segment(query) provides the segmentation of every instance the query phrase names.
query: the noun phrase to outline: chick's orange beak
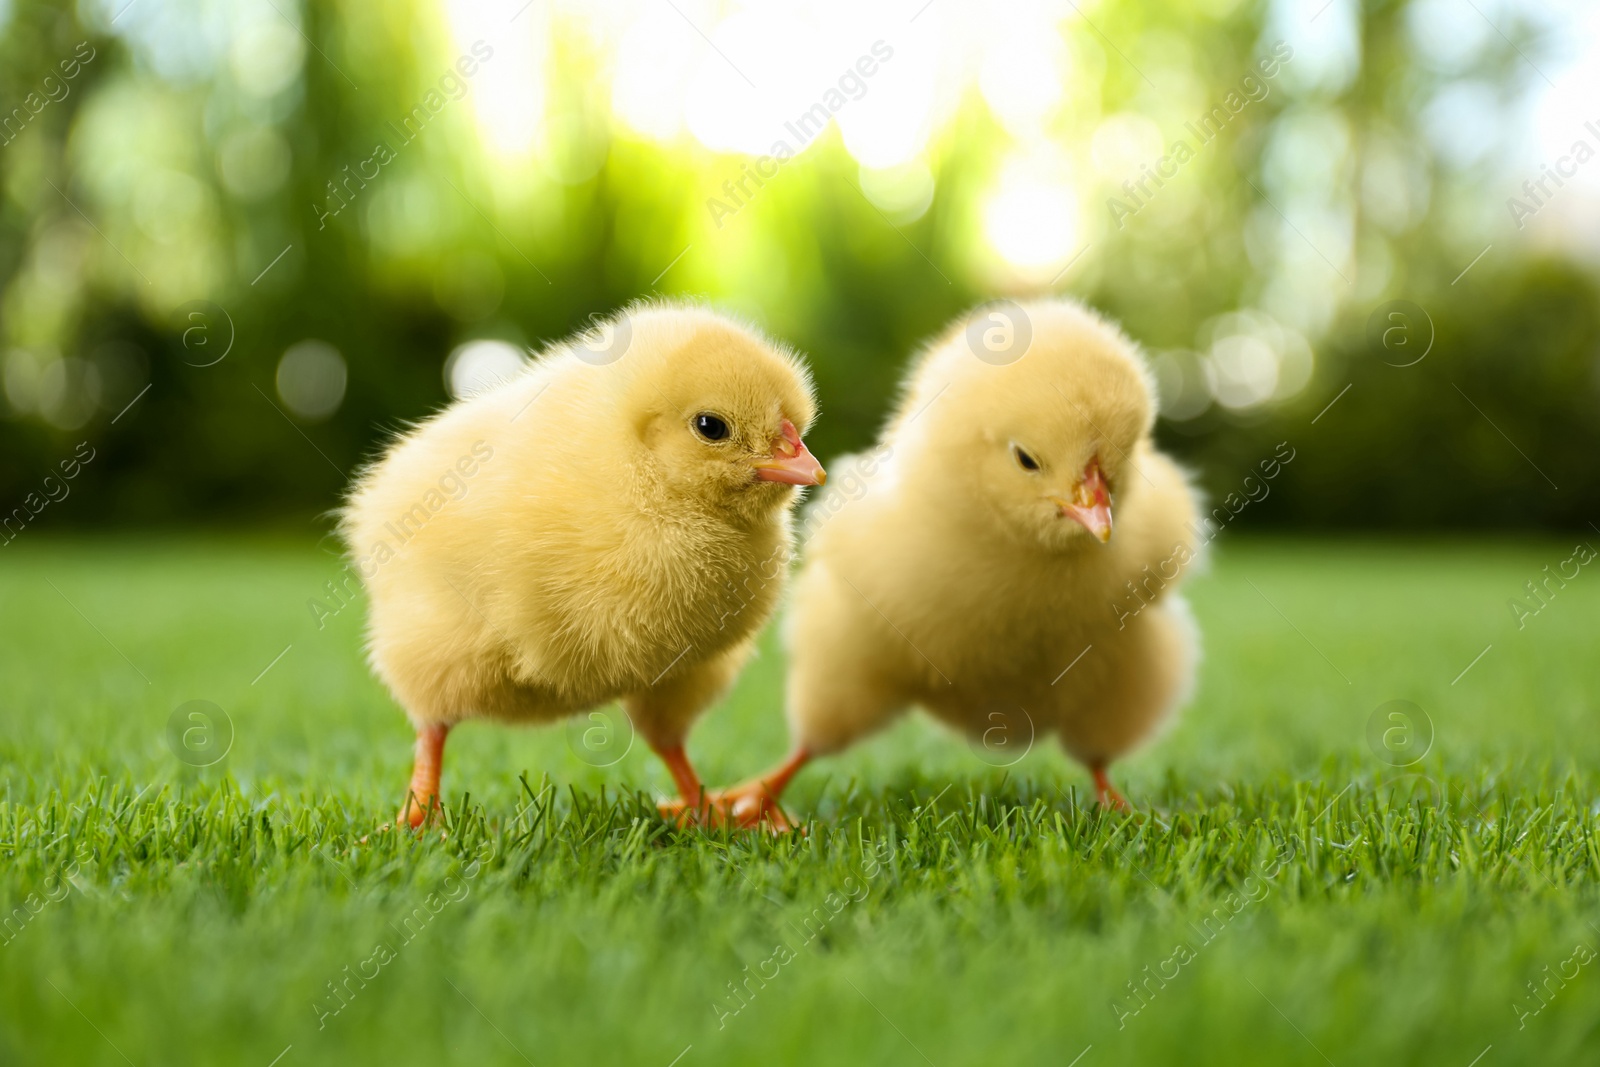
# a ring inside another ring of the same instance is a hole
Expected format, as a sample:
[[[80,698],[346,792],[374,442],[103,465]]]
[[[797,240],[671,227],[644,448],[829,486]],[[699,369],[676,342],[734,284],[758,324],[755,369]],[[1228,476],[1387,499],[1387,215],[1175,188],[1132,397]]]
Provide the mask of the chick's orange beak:
[[[826,472],[806,447],[793,423],[786,419],[781,422],[781,435],[775,443],[770,457],[754,464],[757,479],[798,486],[822,486],[826,480]]]
[[[1086,466],[1083,477],[1074,490],[1073,499],[1069,501],[1056,497],[1050,498],[1058,505],[1062,516],[1073,519],[1081,524],[1102,543],[1108,542],[1112,532],[1113,524],[1108,487],[1097,456],[1092,458]]]

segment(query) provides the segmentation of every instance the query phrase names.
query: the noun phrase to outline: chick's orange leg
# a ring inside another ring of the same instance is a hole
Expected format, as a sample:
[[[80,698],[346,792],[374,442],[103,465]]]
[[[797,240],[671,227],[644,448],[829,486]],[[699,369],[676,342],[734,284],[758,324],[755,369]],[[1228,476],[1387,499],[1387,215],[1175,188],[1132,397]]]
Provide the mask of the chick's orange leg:
[[[797,748],[781,765],[766,775],[727,789],[712,792],[708,799],[708,805],[721,821],[743,828],[751,828],[764,824],[774,832],[788,832],[794,828],[779,805],[779,798],[791,779],[812,757],[805,748]]]
[[[450,727],[446,724],[430,724],[418,727],[415,745],[414,766],[406,800],[396,823],[414,828],[420,827],[432,810],[438,807],[443,748]]]
[[[1096,787],[1098,800],[1101,806],[1122,811],[1130,810],[1129,803],[1110,781],[1104,764],[1095,764],[1090,767]]]
[[[679,742],[668,746],[651,746],[666,765],[679,791],[679,799],[661,801],[658,806],[663,816],[676,819],[681,822],[696,821],[704,814],[704,791],[701,781],[689,761],[683,744]]]

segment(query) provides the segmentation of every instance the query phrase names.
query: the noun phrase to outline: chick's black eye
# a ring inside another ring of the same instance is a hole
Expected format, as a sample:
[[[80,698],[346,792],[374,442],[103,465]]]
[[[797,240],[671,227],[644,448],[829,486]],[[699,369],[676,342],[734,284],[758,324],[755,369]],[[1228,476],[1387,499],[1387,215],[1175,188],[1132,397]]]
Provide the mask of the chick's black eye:
[[[693,421],[694,428],[699,435],[710,441],[719,441],[725,439],[729,434],[728,424],[723,419],[708,413],[703,413],[696,416]]]
[[[1033,456],[1024,450],[1013,446],[1013,451],[1017,462],[1024,469],[1030,471],[1035,471],[1039,469],[1039,463]]]

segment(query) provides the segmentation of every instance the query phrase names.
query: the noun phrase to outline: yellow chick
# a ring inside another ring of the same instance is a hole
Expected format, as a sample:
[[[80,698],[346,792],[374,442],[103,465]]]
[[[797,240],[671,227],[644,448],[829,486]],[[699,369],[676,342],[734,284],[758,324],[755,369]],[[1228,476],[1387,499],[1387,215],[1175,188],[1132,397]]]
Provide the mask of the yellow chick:
[[[637,731],[667,763],[682,799],[663,810],[697,812],[702,786],[683,749],[692,721],[734,680],[781,591],[782,580],[761,583],[734,601],[733,582],[768,561],[788,559],[795,486],[822,485],[826,475],[800,438],[816,413],[809,375],[797,357],[734,321],[702,307],[640,305],[575,339],[550,347],[520,375],[453,404],[399,438],[357,479],[342,515],[341,531],[370,597],[368,659],[417,729],[414,770],[399,822],[417,827],[438,802],[442,749],[451,726],[470,718],[546,723],[620,698]]]
[[[1091,770],[1102,805],[1127,806],[1106,775],[1107,765],[1146,738],[1187,698],[1198,661],[1197,632],[1175,586],[1198,555],[1195,494],[1182,473],[1152,442],[1152,380],[1131,342],[1117,328],[1070,300],[1052,300],[982,309],[955,324],[927,349],[908,375],[901,401],[874,451],[834,463],[835,485],[806,517],[812,527],[787,626],[790,661],[787,702],[794,754],[772,773],[711,797],[717,810],[741,825],[787,825],[776,801],[792,775],[812,757],[839,751],[918,705],[995,754],[1020,753],[1037,737],[1055,733],[1068,753]]]

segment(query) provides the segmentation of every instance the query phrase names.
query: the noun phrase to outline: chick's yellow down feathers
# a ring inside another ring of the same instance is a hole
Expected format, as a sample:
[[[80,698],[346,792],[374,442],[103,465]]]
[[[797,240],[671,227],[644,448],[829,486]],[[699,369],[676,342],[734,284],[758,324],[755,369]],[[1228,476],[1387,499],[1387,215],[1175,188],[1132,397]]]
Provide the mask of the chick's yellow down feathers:
[[[787,559],[795,484],[821,484],[822,471],[799,438],[816,413],[808,373],[795,356],[708,308],[651,304],[633,308],[589,335],[549,348],[522,374],[452,405],[401,437],[358,478],[342,517],[342,532],[369,594],[369,659],[418,730],[416,770],[402,820],[417,824],[438,795],[438,768],[445,734],[455,722],[479,717],[511,722],[545,722],[621,698],[639,733],[665,758],[687,806],[699,805],[699,783],[682,750],[693,719],[733,680],[781,591],[781,577],[733,595],[731,583],[773,559]]]
[[[1199,552],[1194,531],[1197,502],[1184,476],[1150,440],[1154,414],[1150,376],[1130,341],[1116,328],[1076,303],[1059,300],[1022,304],[1032,341],[1014,361],[977,358],[970,319],[959,321],[925,351],[909,374],[899,406],[872,452],[834,463],[834,486],[816,505],[787,624],[790,666],[786,704],[796,753],[780,770],[714,798],[740,821],[783,818],[774,801],[791,774],[812,755],[836,752],[886,724],[911,706],[919,706],[1002,756],[1051,734],[1093,771],[1102,800],[1122,802],[1105,777],[1105,766],[1148,737],[1186,696],[1197,664],[1197,635],[1175,587]]]

